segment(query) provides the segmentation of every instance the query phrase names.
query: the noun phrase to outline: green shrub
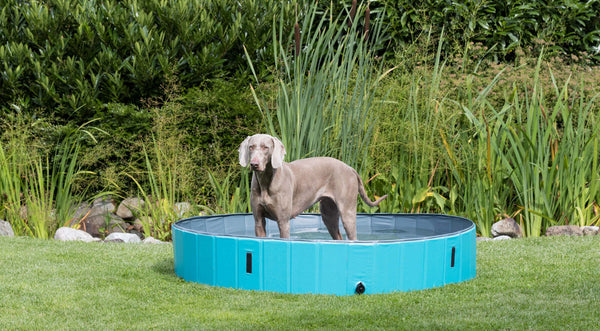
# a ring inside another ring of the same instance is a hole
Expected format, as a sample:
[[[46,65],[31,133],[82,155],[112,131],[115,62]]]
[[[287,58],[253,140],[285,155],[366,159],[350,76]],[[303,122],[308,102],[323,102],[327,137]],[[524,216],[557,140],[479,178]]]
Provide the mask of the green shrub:
[[[480,43],[489,48],[494,47],[496,56],[501,59],[514,60],[517,48],[531,49],[537,54],[541,53],[541,46],[547,45],[545,54],[572,55],[587,54],[595,57],[596,61],[600,59],[598,48],[600,44],[600,21],[597,17],[600,10],[600,1],[579,1],[563,0],[536,2],[517,0],[508,1],[474,0],[455,2],[436,0],[419,1],[385,0],[381,3],[386,9],[389,23],[388,30],[396,49],[407,47],[422,34],[439,36],[443,28],[445,32],[445,53],[453,54],[462,52],[470,43]]]
[[[244,81],[220,80],[211,81],[210,87],[189,89],[182,99],[182,106],[185,110],[186,116],[179,128],[186,133],[185,143],[197,147],[198,162],[200,166],[206,169],[211,169],[220,173],[232,164],[237,164],[237,149],[246,136],[262,131],[262,117],[254,102],[250,90]]]
[[[217,77],[232,77],[247,63],[243,55],[243,44],[252,60],[259,62],[270,53],[271,22],[275,14],[282,14],[290,19],[294,5],[273,0],[265,1],[223,1],[201,0],[163,1],[158,0],[144,1],[133,0],[119,1],[71,0],[31,1],[5,0],[0,11],[0,53],[3,73],[0,77],[0,105],[6,112],[11,104],[63,122],[74,121],[79,125],[88,121],[107,103],[140,104],[140,100],[161,95],[165,77],[175,71],[183,88],[195,87]]]

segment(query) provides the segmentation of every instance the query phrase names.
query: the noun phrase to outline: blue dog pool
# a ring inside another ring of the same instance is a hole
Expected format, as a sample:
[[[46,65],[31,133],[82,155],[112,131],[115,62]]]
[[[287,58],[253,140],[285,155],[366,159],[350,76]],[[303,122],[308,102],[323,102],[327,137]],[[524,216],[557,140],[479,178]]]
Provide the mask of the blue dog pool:
[[[254,233],[254,220],[252,214],[230,214],[187,218],[174,223],[172,227],[175,273],[184,280],[215,286],[252,290],[294,293],[334,294],[338,295],[385,293],[397,291],[410,291],[443,286],[450,283],[457,283],[474,278],[476,274],[476,236],[474,223],[462,217],[432,214],[357,214],[358,241],[332,241],[319,214],[301,214],[290,222],[290,239],[280,239],[276,222],[267,220],[267,238],[255,238]]]

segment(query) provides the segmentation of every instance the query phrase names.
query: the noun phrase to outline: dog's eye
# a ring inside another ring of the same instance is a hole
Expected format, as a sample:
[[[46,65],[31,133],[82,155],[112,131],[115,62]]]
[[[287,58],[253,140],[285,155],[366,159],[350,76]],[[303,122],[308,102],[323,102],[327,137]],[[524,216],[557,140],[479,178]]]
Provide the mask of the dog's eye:
[[[267,150],[270,148],[267,146],[261,146],[262,150]]]
[[[249,150],[251,151],[254,150],[254,146],[249,146]]]

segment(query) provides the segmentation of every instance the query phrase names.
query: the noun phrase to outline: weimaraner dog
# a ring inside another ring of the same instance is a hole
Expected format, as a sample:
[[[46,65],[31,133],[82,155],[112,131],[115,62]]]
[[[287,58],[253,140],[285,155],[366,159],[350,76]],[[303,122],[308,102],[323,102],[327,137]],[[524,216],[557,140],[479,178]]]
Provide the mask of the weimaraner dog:
[[[370,206],[377,206],[387,195],[380,198],[373,202],[366,195],[362,180],[355,170],[341,161],[327,157],[316,157],[297,160],[290,163],[284,162],[285,149],[280,139],[264,134],[258,134],[246,138],[241,144],[239,150],[239,164],[245,168],[249,163],[253,173],[251,188],[251,206],[255,222],[255,233],[257,237],[266,237],[265,217],[275,220],[278,224],[281,239],[290,237],[289,221],[319,201],[323,221],[333,239],[343,240],[339,227],[340,215],[348,240],[357,240],[356,227],[356,216],[357,194]]]

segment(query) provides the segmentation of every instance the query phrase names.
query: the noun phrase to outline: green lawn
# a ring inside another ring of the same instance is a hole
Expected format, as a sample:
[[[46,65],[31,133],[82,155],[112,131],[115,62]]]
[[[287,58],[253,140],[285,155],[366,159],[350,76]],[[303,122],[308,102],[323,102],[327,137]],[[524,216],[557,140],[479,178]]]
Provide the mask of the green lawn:
[[[599,328],[600,321],[600,237],[569,237],[535,238],[477,244],[477,277],[472,281],[419,292],[340,297],[319,295],[294,295],[254,292],[217,288],[186,282],[176,277],[173,270],[172,245],[160,245],[87,243],[0,237],[0,329],[204,329],[389,329],[485,329],[589,330]]]

